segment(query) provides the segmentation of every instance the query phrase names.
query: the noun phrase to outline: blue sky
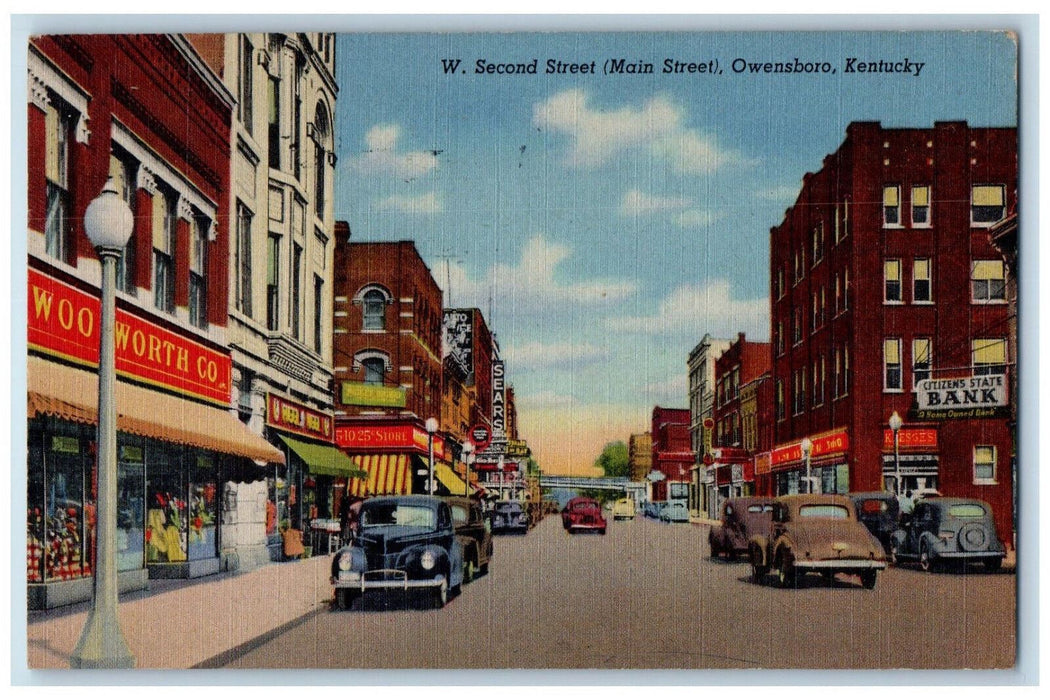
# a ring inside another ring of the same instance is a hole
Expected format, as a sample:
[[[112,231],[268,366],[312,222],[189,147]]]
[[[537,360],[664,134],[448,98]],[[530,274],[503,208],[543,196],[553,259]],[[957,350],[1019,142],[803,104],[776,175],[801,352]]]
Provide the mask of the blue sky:
[[[355,241],[413,239],[446,295],[446,305],[480,307],[495,330],[517,393],[522,429],[546,469],[586,472],[604,442],[646,430],[652,405],[686,407],[686,356],[704,333],[768,341],[768,234],[797,194],[802,178],[840,145],[850,121],[875,120],[886,126],[929,127],[937,120],[965,120],[975,126],[1016,126],[1016,47],[1008,35],[976,32],[786,33],[712,33],[343,34],[338,41],[336,219],[349,221]],[[737,58],[749,62],[828,62],[834,74],[757,74],[732,71]],[[847,58],[924,63],[919,76],[844,72]],[[526,63],[538,58],[538,75],[475,74],[476,61]],[[717,60],[721,74],[661,74],[664,58],[700,63]],[[603,62],[611,58],[654,63],[653,75],[602,75]],[[595,64],[598,75],[543,75],[547,59]],[[463,73],[445,74],[441,59],[461,59]]]

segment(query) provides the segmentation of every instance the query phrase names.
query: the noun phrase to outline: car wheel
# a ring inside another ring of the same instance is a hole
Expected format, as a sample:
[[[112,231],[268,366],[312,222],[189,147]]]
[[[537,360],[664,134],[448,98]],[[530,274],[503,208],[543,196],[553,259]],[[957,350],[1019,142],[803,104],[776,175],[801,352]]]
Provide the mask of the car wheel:
[[[449,589],[447,579],[443,579],[440,584],[434,587],[432,593],[432,604],[434,608],[441,609],[447,604],[449,596]]]
[[[713,540],[709,540],[710,550],[710,557],[713,559],[717,559],[722,555],[717,545]]]
[[[932,571],[933,567],[928,548],[926,544],[922,543],[920,547],[919,560],[919,566],[922,571],[927,572]]]
[[[468,557],[465,561],[463,579],[463,583],[470,583],[475,579],[477,568],[473,557]]]
[[[898,547],[895,545],[891,545],[889,548],[889,557],[890,563],[898,567],[900,563],[898,552]]]
[[[835,581],[835,572],[830,570],[821,571],[821,576],[824,581],[827,585],[833,585]]]
[[[487,575],[489,571],[489,563],[487,560],[485,563],[479,566],[479,574],[483,576]]]
[[[873,570],[866,571],[863,571],[860,575],[860,580],[863,587],[869,590],[874,589],[877,579],[877,571]]]
[[[793,564],[788,561],[788,556],[781,555],[778,568],[778,582],[782,588],[792,588],[797,586],[798,581],[797,573]]]
[[[984,560],[984,567],[986,572],[992,573],[997,571],[1001,568],[1002,562],[1002,558],[995,557]]]
[[[763,583],[765,577],[768,572],[767,568],[752,561],[752,582],[759,584]]]

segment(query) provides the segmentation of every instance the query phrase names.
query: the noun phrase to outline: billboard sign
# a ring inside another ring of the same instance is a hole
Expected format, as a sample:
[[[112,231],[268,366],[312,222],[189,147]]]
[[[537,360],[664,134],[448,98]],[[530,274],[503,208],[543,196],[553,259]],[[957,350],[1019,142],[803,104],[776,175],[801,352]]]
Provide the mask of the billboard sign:
[[[473,309],[445,309],[443,315],[443,360],[447,366],[451,368],[461,375],[461,379],[468,381],[472,380],[473,362]]]

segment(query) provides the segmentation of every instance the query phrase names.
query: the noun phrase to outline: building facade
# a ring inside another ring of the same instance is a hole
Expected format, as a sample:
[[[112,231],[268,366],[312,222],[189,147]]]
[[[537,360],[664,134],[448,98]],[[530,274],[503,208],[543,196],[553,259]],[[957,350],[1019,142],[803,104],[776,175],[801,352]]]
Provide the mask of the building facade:
[[[642,482],[652,469],[652,439],[649,432],[633,434],[629,437],[628,448],[629,470],[629,480],[633,482]]]
[[[703,461],[711,446],[714,432],[715,360],[730,346],[731,340],[712,338],[707,333],[688,356],[690,429],[691,447],[694,453],[694,462],[691,468],[689,504],[690,511],[695,514],[707,513],[709,517],[715,517],[715,485],[714,474]]]
[[[134,213],[134,229],[118,263],[115,340],[118,472],[117,565],[120,589],[144,588],[149,578],[203,576],[223,568],[223,484],[259,476],[258,463],[283,463],[284,455],[239,423],[229,408],[232,368],[228,337],[226,265],[229,257],[230,125],[235,98],[185,37],[175,35],[36,36],[28,51],[28,437],[27,578],[30,608],[43,608],[91,599],[94,547],[99,332],[101,266],[83,227],[84,211],[109,179]]]
[[[334,117],[338,90],[335,77],[334,33],[234,33],[188,35],[236,99],[230,143],[230,194],[228,206],[231,241],[226,271],[229,290],[229,329],[233,374],[230,401],[243,422],[286,454],[287,467],[275,466],[265,480],[266,508],[262,518],[256,508],[230,513],[231,535],[226,544],[236,550],[243,569],[280,557],[280,528],[305,528],[312,513],[331,514],[331,482],[345,481],[350,464],[334,447],[332,388],[332,273],[335,243],[333,211]],[[260,483],[231,484],[230,502],[254,503]]]
[[[669,408],[655,406],[652,413],[650,433],[652,440],[651,500],[657,501],[672,500],[687,504],[694,456],[691,447],[690,422],[690,410]]]
[[[775,493],[805,490],[807,472],[811,490],[839,492],[887,489],[900,492],[931,487],[946,495],[982,498],[992,505],[1000,535],[1009,543],[1013,531],[1012,444],[1005,390],[1012,372],[1004,260],[989,242],[987,230],[1017,205],[1017,135],[1013,128],[973,128],[962,122],[937,122],[932,129],[887,129],[876,123],[851,123],[841,148],[824,159],[822,170],[805,175],[800,193],[781,224],[770,231],[775,442],[770,461]],[[890,419],[896,413],[904,426],[891,430]]]

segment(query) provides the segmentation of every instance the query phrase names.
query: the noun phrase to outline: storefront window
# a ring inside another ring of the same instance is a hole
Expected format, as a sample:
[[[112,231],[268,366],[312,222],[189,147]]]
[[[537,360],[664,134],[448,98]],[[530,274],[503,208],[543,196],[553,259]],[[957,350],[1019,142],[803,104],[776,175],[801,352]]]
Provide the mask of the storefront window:
[[[833,467],[826,467],[820,470],[821,484],[821,493],[837,493],[836,482],[836,469]]]
[[[800,493],[799,489],[800,477],[800,473],[796,471],[788,472],[787,487],[787,493],[792,494],[796,494]]]
[[[835,467],[837,473],[836,486],[836,493],[848,493],[850,489],[849,478],[849,468],[848,464],[840,464]]]
[[[117,565],[119,572],[144,568],[145,485],[144,480],[144,460],[145,454],[144,441],[121,434],[118,449],[118,479],[117,484],[118,502],[116,545]]]
[[[188,556],[192,561],[217,557],[217,545],[216,534],[218,515],[218,507],[215,456],[209,453],[196,453],[195,458],[195,467],[191,472],[191,479],[189,484],[188,545]]]
[[[85,502],[84,482],[85,478],[84,455],[91,455],[87,442],[73,435],[52,435],[45,442],[45,510],[44,573],[46,581],[67,580],[91,575],[91,552],[90,541],[85,542],[85,533],[94,531],[94,504]]]
[[[29,433],[28,448],[27,531],[27,582],[32,583],[39,583],[43,581],[44,573],[46,534],[44,507],[44,437],[41,433],[32,431]]]
[[[151,461],[147,487],[147,518],[146,541],[147,563],[183,562],[187,559],[186,546],[188,530],[187,505],[184,497],[185,489],[180,466],[179,453],[173,449],[158,445],[151,453]]]

